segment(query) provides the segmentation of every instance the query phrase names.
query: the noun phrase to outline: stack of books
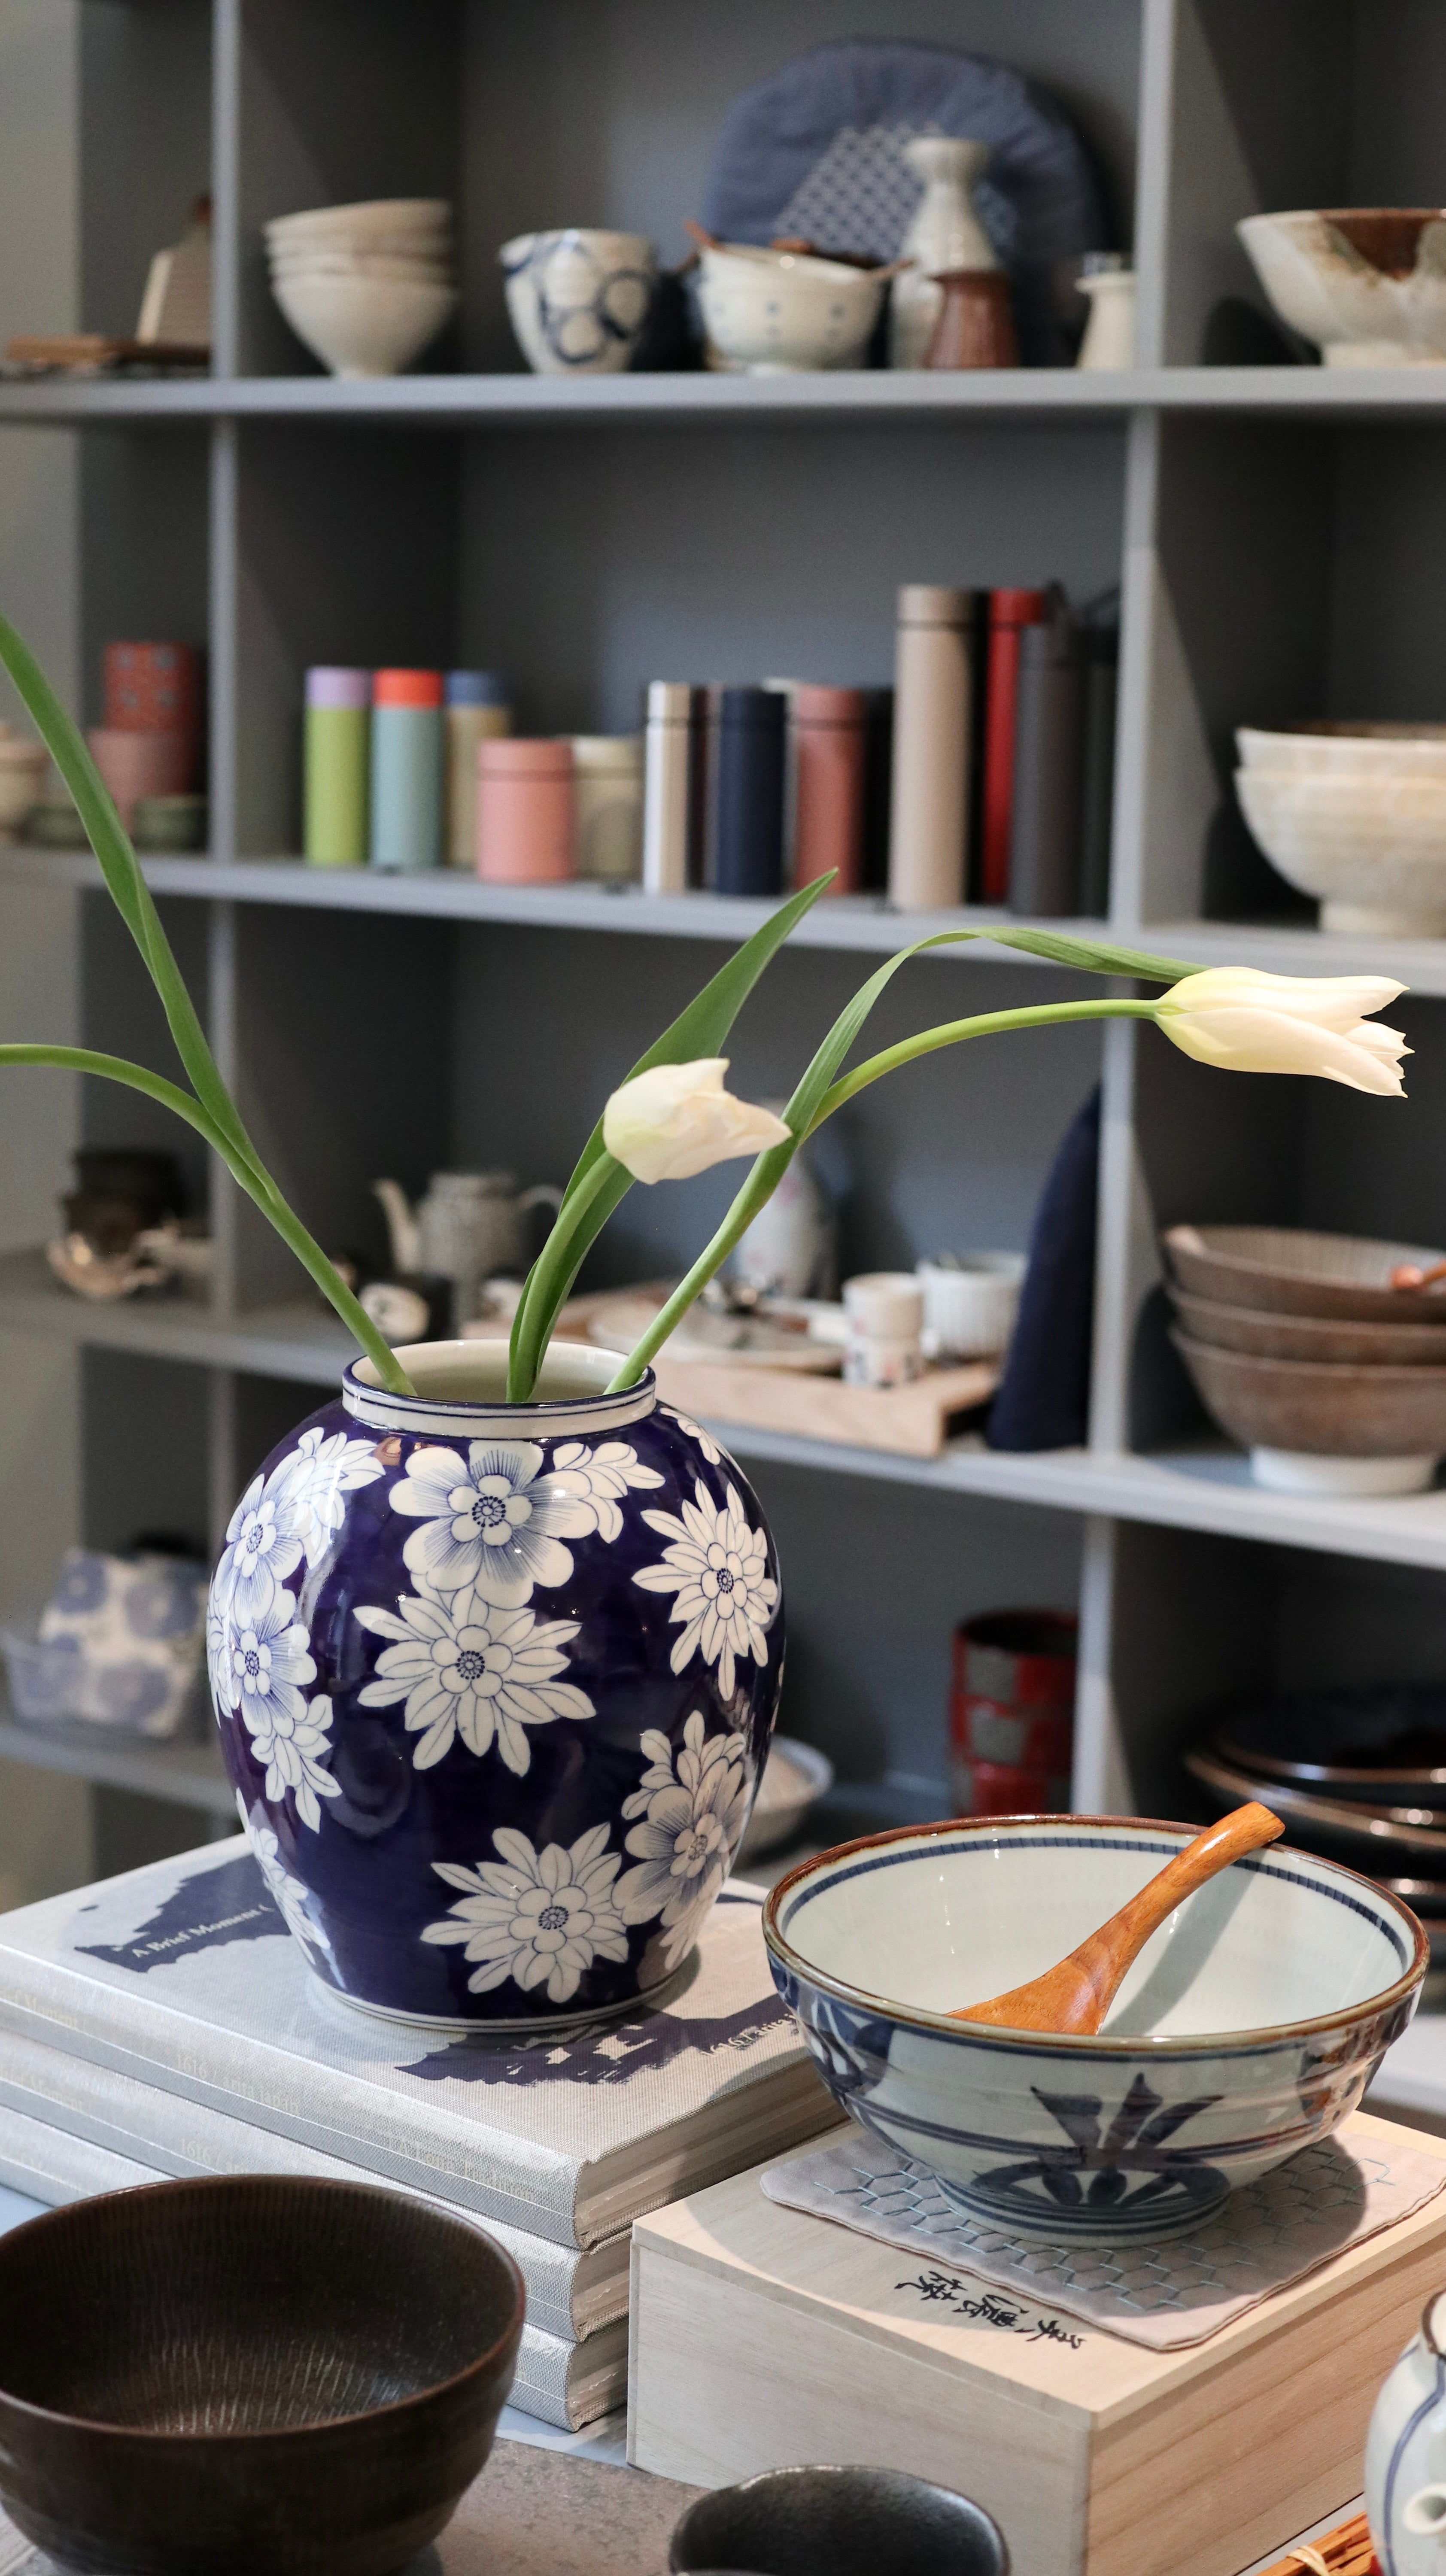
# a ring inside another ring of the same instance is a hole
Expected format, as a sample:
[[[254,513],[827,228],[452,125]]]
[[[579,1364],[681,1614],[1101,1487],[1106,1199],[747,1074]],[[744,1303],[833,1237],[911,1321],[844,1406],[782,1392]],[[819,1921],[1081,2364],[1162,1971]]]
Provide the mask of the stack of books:
[[[829,2127],[837,2118],[768,1976],[756,1890],[725,1887],[695,1954],[659,2007],[575,2033],[502,2041],[388,2023],[352,2010],[313,1981],[247,1844],[238,1838],[0,1917],[0,2181],[51,2203],[167,2177],[266,2171],[374,2181],[421,2194],[491,2231],[520,2264],[529,2302],[513,2402],[549,2423],[575,2430],[620,2404],[626,2392],[629,2234],[633,2220]]]

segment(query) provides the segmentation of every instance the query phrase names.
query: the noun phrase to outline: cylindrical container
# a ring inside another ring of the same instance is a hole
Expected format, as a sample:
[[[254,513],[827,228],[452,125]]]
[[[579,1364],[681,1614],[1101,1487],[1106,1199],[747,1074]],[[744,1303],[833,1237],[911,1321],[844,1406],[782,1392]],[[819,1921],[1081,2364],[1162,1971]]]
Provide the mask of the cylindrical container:
[[[324,866],[364,865],[369,855],[369,798],[371,673],[363,669],[327,666],[308,669],[305,684],[304,811],[303,850],[307,863]]]
[[[652,893],[681,893],[688,885],[691,757],[694,693],[690,684],[655,681],[648,685],[645,742],[643,884]]]
[[[187,793],[194,787],[195,741],[191,734],[106,728],[90,729],[86,738],[95,764],[116,805],[124,828],[129,830],[136,800]]]
[[[984,730],[984,770],[981,813],[980,896],[985,904],[1002,905],[1008,901],[1020,641],[1023,629],[1040,622],[1048,615],[1050,594],[1040,589],[997,588],[989,594],[987,689]]]
[[[724,688],[720,693],[716,803],[717,829],[716,890],[724,894],[766,896],[780,892],[782,883],[786,698],[777,690],[748,686]]]
[[[951,1760],[955,1800],[960,1814],[1058,1813],[1069,1810],[1078,1625],[1074,1614],[1055,1611],[1008,1611],[984,1614],[961,1623],[955,1634],[951,1715]]]
[[[581,878],[616,884],[637,883],[642,869],[644,754],[642,736],[572,738],[575,810],[574,873]]]
[[[1012,1252],[984,1252],[941,1261],[920,1260],[916,1273],[923,1289],[925,1334],[931,1356],[946,1362],[1002,1355],[1012,1335],[1027,1265],[1026,1255]]]
[[[1023,917],[1064,918],[1079,909],[1086,671],[1083,633],[1062,611],[1046,623],[1025,628],[1020,635],[1008,896],[1010,910]]]
[[[105,727],[115,730],[190,734],[199,739],[202,721],[201,656],[191,643],[121,642],[106,644],[103,657]]]
[[[923,910],[956,906],[963,900],[969,779],[972,598],[968,591],[911,583],[899,591],[894,715],[889,894],[900,910]]]
[[[370,862],[374,867],[401,872],[423,872],[441,863],[443,794],[443,680],[440,671],[389,668],[374,673],[371,748]]]
[[[943,302],[923,362],[925,369],[945,371],[1015,367],[1020,361],[1008,277],[999,270],[954,269],[935,274],[931,283],[942,291]]]
[[[1096,253],[1086,254],[1078,291],[1089,301],[1090,314],[1076,363],[1084,370],[1126,370],[1134,364],[1136,279],[1128,261],[1120,254]]]
[[[477,750],[480,741],[510,736],[514,727],[505,684],[497,674],[478,671],[450,671],[446,677],[447,804],[445,838],[447,865],[471,871],[475,861]]]
[[[794,880],[800,887],[835,869],[834,894],[858,893],[862,884],[868,707],[866,691],[799,683],[792,693],[792,714],[795,770]]]
[[[888,1388],[911,1382],[922,1373],[923,1288],[912,1274],[883,1272],[857,1275],[844,1283],[842,1294],[848,1329],[843,1374],[846,1384]]]
[[[572,875],[575,834],[574,761],[568,740],[510,738],[483,741],[478,748],[476,873],[488,882],[547,882],[568,880]]]

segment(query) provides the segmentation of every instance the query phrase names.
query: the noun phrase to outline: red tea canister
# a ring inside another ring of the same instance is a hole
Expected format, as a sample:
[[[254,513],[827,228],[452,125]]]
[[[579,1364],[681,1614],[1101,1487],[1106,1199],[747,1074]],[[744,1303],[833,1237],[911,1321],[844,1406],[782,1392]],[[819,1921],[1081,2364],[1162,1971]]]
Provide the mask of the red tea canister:
[[[968,1815],[1068,1812],[1073,1741],[1078,1625],[1075,1614],[1057,1611],[1004,1611],[984,1614],[961,1623],[955,1634],[951,1718],[951,1770],[957,1811]]]
[[[570,741],[511,737],[480,741],[477,747],[476,873],[489,882],[556,882],[573,876],[576,808],[574,758]]]
[[[199,735],[202,719],[200,654],[195,646],[181,642],[116,641],[103,648],[105,725],[114,731]]]

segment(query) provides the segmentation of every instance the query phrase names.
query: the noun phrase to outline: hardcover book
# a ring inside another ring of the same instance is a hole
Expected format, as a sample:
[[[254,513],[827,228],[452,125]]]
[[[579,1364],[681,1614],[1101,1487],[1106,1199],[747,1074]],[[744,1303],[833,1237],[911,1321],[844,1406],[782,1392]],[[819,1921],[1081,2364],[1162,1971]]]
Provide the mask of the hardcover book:
[[[593,2248],[646,2212],[818,2132],[836,2117],[770,1977],[761,1935],[759,1892],[731,1883],[721,1894],[694,1953],[656,2006],[570,2034],[503,2040],[391,2024],[351,2009],[313,1980],[285,1919],[289,1881],[276,1863],[267,1874],[239,1837],[0,1917],[0,2029],[73,2055],[564,2247]]]

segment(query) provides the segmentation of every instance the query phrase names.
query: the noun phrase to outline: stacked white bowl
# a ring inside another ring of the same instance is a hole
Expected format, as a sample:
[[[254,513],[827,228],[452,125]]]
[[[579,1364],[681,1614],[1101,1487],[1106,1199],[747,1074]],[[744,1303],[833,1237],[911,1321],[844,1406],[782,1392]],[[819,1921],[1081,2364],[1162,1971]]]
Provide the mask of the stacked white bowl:
[[[1323,721],[1275,733],[1241,727],[1236,737],[1241,763],[1235,782],[1246,820],[1261,850],[1292,886],[1322,901],[1322,929],[1364,936],[1446,936],[1446,725]]]
[[[265,228],[272,287],[277,303],[297,336],[335,375],[353,379],[391,376],[405,369],[440,332],[457,307],[450,207],[446,200],[381,200],[300,212],[273,219]]]

